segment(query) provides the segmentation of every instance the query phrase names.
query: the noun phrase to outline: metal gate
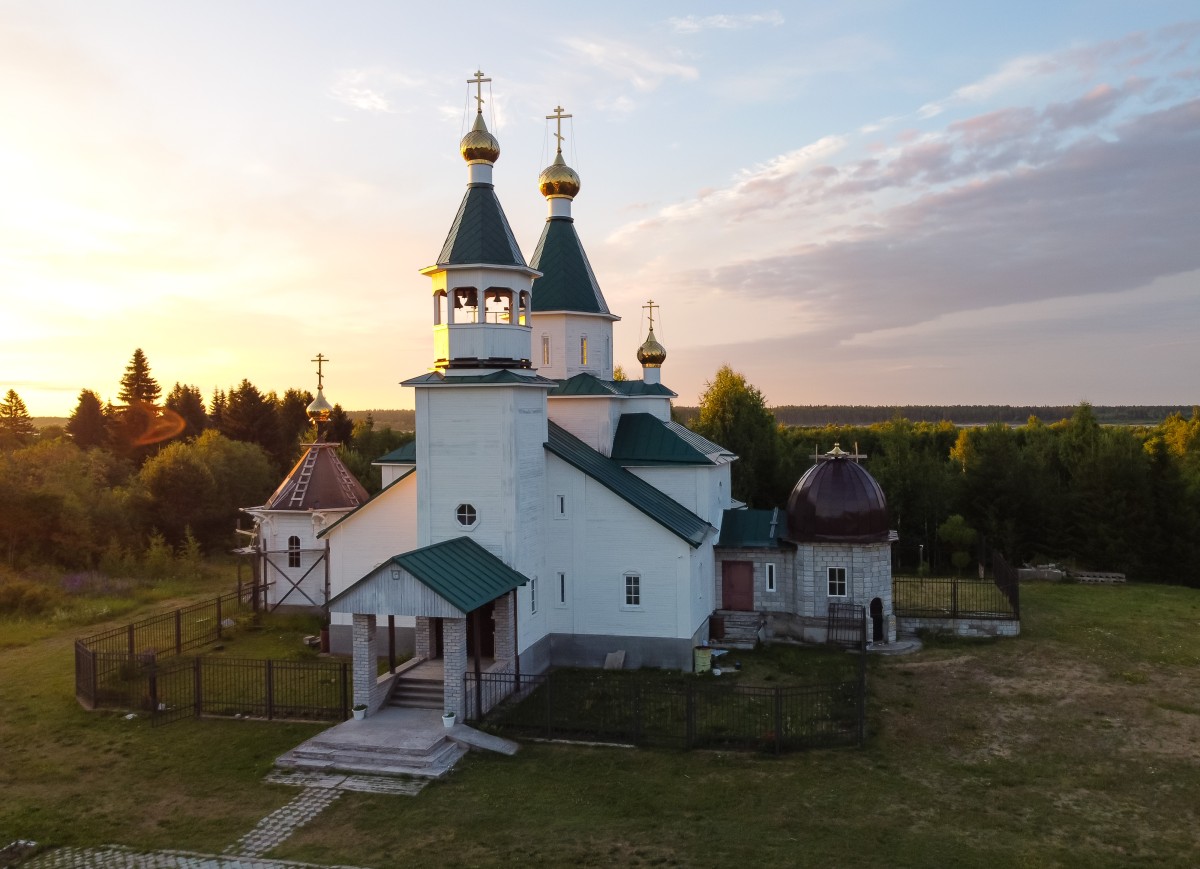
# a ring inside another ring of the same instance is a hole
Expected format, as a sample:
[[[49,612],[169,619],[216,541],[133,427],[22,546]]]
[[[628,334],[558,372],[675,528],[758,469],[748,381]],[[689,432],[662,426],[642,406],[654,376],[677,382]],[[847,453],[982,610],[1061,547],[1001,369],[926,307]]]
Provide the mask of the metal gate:
[[[155,728],[184,718],[199,717],[197,682],[199,675],[199,658],[185,658],[171,657],[161,661],[152,661],[147,666],[146,675],[151,706],[151,723]]]

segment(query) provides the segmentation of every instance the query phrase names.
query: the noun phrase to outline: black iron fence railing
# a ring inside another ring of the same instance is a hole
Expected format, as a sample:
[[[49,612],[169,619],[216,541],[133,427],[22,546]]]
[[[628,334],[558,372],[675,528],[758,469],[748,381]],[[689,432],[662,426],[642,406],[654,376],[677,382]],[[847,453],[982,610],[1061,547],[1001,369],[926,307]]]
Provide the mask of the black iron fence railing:
[[[544,675],[484,674],[478,677],[484,715],[478,715],[475,673],[466,674],[466,719],[517,737],[596,741],[687,749],[718,748],[780,752],[819,747],[862,745],[865,738],[865,653],[858,654],[842,680],[795,687],[747,687],[677,676],[658,679],[642,672],[620,673],[586,670],[557,670]]]
[[[1020,619],[1019,588],[1016,573],[997,552],[993,559],[993,579],[911,577],[893,576],[893,609],[898,618],[957,618],[1015,620]]]

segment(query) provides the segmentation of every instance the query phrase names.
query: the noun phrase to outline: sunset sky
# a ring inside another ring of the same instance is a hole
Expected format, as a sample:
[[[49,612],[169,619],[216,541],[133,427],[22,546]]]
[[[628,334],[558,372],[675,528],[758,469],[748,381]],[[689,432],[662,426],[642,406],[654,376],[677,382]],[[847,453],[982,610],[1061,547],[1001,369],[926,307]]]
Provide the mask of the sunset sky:
[[[573,216],[617,323],[616,360],[634,375],[648,296],[662,306],[658,336],[669,352],[662,379],[690,405],[723,362],[742,372],[773,404],[1200,403],[1200,13],[1190,2],[1088,2],[590,3],[421,4],[396,2],[0,2],[0,392],[15,387],[33,415],[68,415],[83,387],[111,399],[134,347],[143,347],[165,392],[178,379],[210,393],[248,378],[264,390],[315,386],[313,355],[330,356],[325,393],[348,409],[412,407],[412,392],[397,385],[432,363],[430,284],[417,270],[434,262],[467,182],[457,143],[471,117],[466,79],[478,68],[494,79],[484,111],[503,148],[495,173],[497,192],[527,259],[546,216],[535,178],[554,155],[547,116],[560,103],[571,113],[564,154],[583,179]]]

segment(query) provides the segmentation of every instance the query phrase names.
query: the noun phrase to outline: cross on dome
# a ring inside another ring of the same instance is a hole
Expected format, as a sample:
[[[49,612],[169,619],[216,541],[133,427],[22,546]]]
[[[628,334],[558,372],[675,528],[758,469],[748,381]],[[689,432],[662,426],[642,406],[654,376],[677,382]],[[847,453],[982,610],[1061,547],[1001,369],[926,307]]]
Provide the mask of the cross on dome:
[[[468,84],[475,83],[477,91],[475,98],[477,102],[477,113],[482,114],[482,106],[484,102],[482,95],[482,83],[491,83],[492,79],[489,77],[485,77],[481,70],[477,70],[473,77],[467,80]]]
[[[318,388],[319,390],[323,388],[323,363],[331,360],[319,352],[316,357],[309,361],[318,363],[317,375],[318,373]]]
[[[561,154],[562,148],[562,142],[564,138],[561,132],[561,121],[565,118],[573,118],[572,114],[564,114],[564,108],[560,105],[553,110],[554,114],[544,117],[548,120],[556,120],[556,130],[555,137],[557,141],[557,152]]]

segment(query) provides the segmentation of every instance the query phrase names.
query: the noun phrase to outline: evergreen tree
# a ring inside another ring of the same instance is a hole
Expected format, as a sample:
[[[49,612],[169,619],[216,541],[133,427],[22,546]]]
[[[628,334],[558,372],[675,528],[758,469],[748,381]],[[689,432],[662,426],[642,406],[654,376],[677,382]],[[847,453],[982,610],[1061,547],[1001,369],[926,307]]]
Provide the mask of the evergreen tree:
[[[36,431],[24,402],[15,390],[9,389],[0,405],[0,447],[10,449],[26,445],[33,441]]]
[[[136,348],[120,382],[121,389],[118,393],[118,399],[127,405],[133,405],[138,403],[157,404],[161,394],[160,386],[151,375],[149,364],[141,348]]]
[[[181,418],[185,425],[183,436],[187,438],[194,438],[203,432],[208,426],[208,417],[205,411],[204,402],[198,387],[191,385],[183,385],[177,382],[165,399],[164,406],[172,411]]]
[[[354,422],[344,410],[340,404],[335,404],[329,420],[325,425],[325,440],[332,443],[349,443],[353,438]]]
[[[744,376],[724,364],[707,386],[701,400],[698,418],[693,427],[699,434],[740,456],[731,469],[732,496],[755,507],[776,506],[774,489],[778,468],[778,436],[776,423],[761,392],[747,382]]]
[[[277,413],[279,421],[281,441],[289,453],[294,452],[294,448],[300,443],[310,439],[316,434],[309,431],[312,425],[307,415],[307,407],[314,399],[310,392],[289,388],[277,402]]]
[[[107,430],[108,420],[98,395],[93,390],[83,389],[80,394],[77,405],[66,425],[65,431],[72,439],[76,445],[82,448],[101,447],[107,442]]]
[[[215,387],[212,399],[209,405],[208,422],[208,427],[220,431],[223,429],[224,421],[224,416],[227,406],[227,396],[224,390]]]
[[[287,459],[281,455],[279,422],[275,402],[265,395],[246,378],[239,385],[229,391],[219,431],[228,438],[258,445],[274,459],[277,466],[284,467]]]

